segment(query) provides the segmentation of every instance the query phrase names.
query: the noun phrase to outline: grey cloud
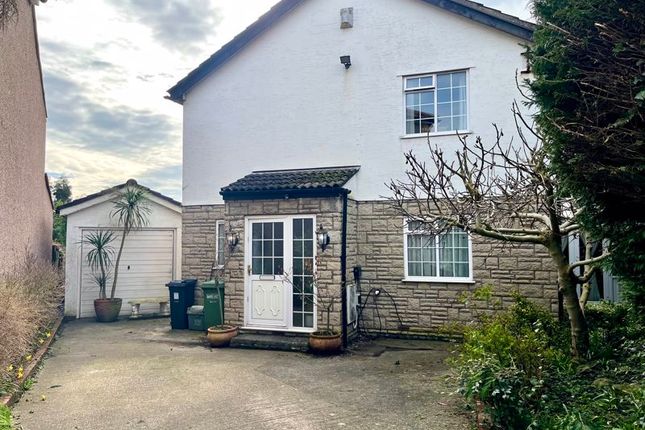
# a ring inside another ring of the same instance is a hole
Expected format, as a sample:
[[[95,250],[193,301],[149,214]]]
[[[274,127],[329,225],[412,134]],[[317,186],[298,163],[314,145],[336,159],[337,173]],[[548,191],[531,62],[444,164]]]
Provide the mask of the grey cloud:
[[[62,65],[69,70],[90,70],[98,72],[105,72],[115,76],[122,76],[126,73],[122,66],[98,58],[98,56],[94,53],[100,50],[92,50],[44,39],[39,42],[43,59],[44,65],[57,64]]]
[[[136,109],[126,106],[108,106],[100,104],[86,96],[83,88],[67,77],[54,73],[45,73],[45,86],[48,104],[48,131],[61,141],[73,145],[125,156],[135,157],[143,151],[157,151],[162,145],[172,145],[179,141],[176,126],[168,116],[148,110]]]
[[[177,164],[156,169],[145,172],[139,179],[140,183],[154,190],[180,201],[181,199],[181,184],[182,168],[181,164]]]
[[[155,79],[156,78],[162,78],[167,80],[172,79],[175,77],[171,74],[167,73],[156,73],[154,74],[149,74],[137,75],[136,78],[141,81],[145,82],[149,82]]]
[[[220,22],[220,15],[217,9],[211,5],[209,1],[196,2],[192,0],[170,0],[166,1],[150,0],[110,0],[111,4],[126,16],[149,27],[152,31],[153,35],[162,45],[176,52],[188,53],[200,50],[200,44],[204,43],[206,37],[213,34],[215,26]]]

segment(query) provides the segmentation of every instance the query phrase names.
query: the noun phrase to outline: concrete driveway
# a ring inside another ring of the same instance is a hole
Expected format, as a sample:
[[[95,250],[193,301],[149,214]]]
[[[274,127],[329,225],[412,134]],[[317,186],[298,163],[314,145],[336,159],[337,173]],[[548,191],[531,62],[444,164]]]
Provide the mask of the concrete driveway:
[[[444,378],[447,369],[442,363],[447,355],[444,348],[429,343],[431,350],[389,350],[377,357],[361,352],[335,357],[320,358],[298,353],[229,349],[211,349],[200,345],[196,334],[192,332],[173,333],[168,330],[168,319],[107,324],[79,321],[68,323],[59,339],[54,343],[51,356],[46,360],[37,381],[14,408],[15,422],[25,430],[40,429],[330,429],[338,428],[359,429],[389,428],[404,429],[468,429],[464,418],[458,414],[454,397],[448,396]]]

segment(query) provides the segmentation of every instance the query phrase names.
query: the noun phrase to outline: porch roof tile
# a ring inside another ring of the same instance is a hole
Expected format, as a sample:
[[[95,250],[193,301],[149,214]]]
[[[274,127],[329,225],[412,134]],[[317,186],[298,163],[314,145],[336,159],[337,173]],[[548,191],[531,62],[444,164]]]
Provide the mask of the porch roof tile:
[[[255,171],[222,188],[221,194],[252,192],[297,190],[320,190],[335,189],[343,187],[359,170],[361,166],[342,166],[338,167],[328,167],[299,169],[277,170]]]

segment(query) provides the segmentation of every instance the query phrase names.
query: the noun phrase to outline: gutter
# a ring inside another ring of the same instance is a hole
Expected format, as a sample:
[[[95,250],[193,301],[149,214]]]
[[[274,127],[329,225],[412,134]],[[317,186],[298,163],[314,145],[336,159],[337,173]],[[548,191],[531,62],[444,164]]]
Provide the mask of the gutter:
[[[342,338],[343,348],[346,348],[348,343],[347,322],[347,315],[348,311],[347,306],[347,292],[346,279],[347,257],[347,215],[348,195],[348,191],[346,190],[341,196],[343,205],[342,210],[342,221],[341,244],[341,255],[340,259],[341,267],[341,318]]]
[[[256,200],[279,199],[304,198],[336,197],[347,194],[348,190],[338,187],[326,187],[324,188],[302,188],[280,189],[264,190],[242,191],[235,191],[223,189],[220,193],[224,201],[241,200]]]

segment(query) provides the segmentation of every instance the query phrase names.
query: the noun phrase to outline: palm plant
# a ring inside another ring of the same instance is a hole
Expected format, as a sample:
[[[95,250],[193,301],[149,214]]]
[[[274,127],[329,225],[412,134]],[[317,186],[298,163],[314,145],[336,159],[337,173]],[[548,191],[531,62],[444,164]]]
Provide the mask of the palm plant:
[[[133,185],[128,180],[128,185],[120,193],[119,197],[113,202],[114,206],[110,216],[116,219],[119,226],[123,229],[121,241],[116,259],[110,299],[114,299],[117,282],[119,266],[126,238],[132,230],[139,229],[148,225],[148,218],[151,212],[148,202],[146,190],[136,185],[135,181]]]
[[[86,259],[93,273],[93,278],[99,289],[99,299],[106,299],[106,287],[112,262],[114,255],[114,249],[111,245],[115,238],[114,233],[106,230],[99,230],[101,231],[91,232],[85,237],[84,242],[91,247],[86,256]]]

